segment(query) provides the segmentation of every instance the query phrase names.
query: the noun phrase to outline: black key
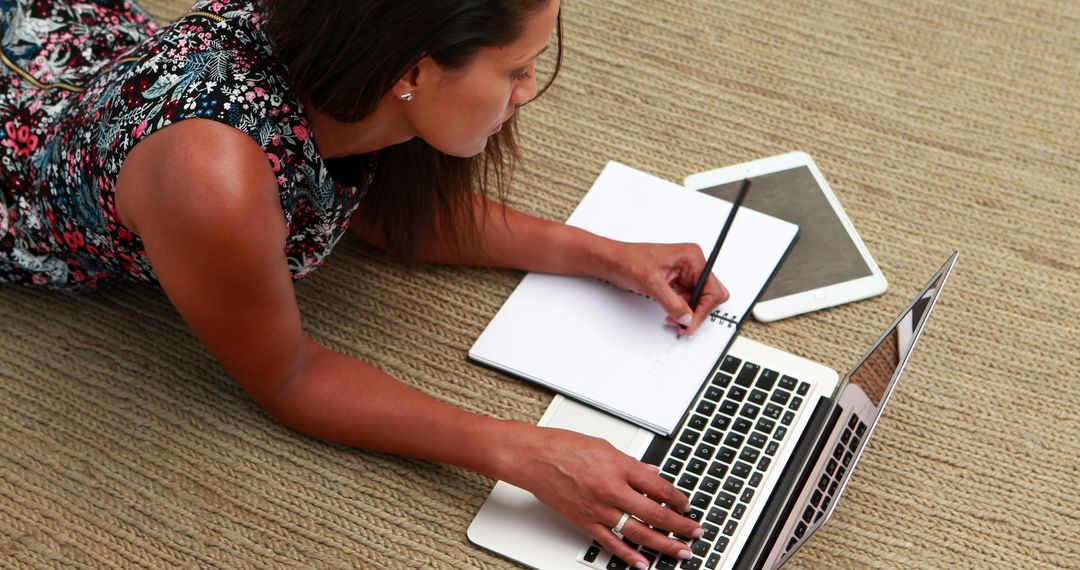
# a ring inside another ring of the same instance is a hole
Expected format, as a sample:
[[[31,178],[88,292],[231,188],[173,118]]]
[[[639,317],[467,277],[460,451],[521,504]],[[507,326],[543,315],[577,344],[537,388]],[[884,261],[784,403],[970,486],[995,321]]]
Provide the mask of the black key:
[[[807,525],[800,521],[797,526],[794,533],[797,538],[802,538],[802,537],[807,529]]]
[[[703,557],[707,554],[711,546],[709,543],[702,540],[695,540],[691,547],[691,550],[695,555]]]
[[[701,492],[697,492],[691,500],[691,504],[696,507],[703,509],[707,508],[711,505],[712,499],[711,495]]]
[[[735,431],[742,434],[747,434],[750,430],[753,425],[751,421],[742,417],[738,417],[735,421],[732,428],[734,432]]]
[[[672,452],[672,456],[679,459],[687,459],[692,451],[690,447],[681,444],[677,444],[674,448]]]
[[[702,518],[704,514],[702,510],[695,509],[691,509],[686,515],[686,517],[700,524]]]
[[[815,510],[812,505],[807,505],[802,516],[802,520],[808,524],[812,522],[813,516]]]
[[[765,446],[769,438],[763,434],[755,431],[748,437],[747,442],[750,446],[760,449]],[[778,432],[781,430],[777,430]]]
[[[758,406],[753,405],[749,403],[745,403],[742,408],[740,414],[741,415],[752,420],[756,418],[760,410]]]
[[[688,474],[684,474],[680,479],[678,485],[680,487],[687,490],[692,490],[696,485],[698,481],[698,478],[692,475]]]
[[[646,559],[650,567],[652,563],[659,555],[659,553],[647,548],[643,548],[640,552]]]
[[[718,373],[713,377],[712,384],[721,388],[725,388],[730,385],[732,378],[730,375],[722,373]]]
[[[831,496],[826,496],[823,500],[821,507],[822,510],[827,510],[829,504],[831,500]]]
[[[848,428],[852,429],[856,429],[856,427],[859,422],[859,420],[857,416],[853,414],[849,419],[848,426]]]
[[[786,390],[793,390],[796,386],[798,382],[796,379],[786,375],[785,375],[780,379],[779,386]]]
[[[731,476],[725,481],[724,486],[724,490],[732,493],[736,494],[740,492],[743,486],[743,480]]]
[[[723,535],[730,536],[734,533],[738,526],[738,521],[734,520],[730,520],[725,526],[723,530]]]
[[[709,429],[705,434],[703,440],[706,443],[713,445],[719,445],[721,441],[722,437],[722,432],[718,430],[714,429]]]
[[[747,392],[744,388],[736,386],[731,389],[728,393],[728,397],[733,400],[737,402],[741,402],[744,398]]]
[[[837,444],[832,455],[838,462],[841,459],[844,451],[844,448]]]
[[[778,373],[770,369],[763,369],[756,384],[758,388],[766,391],[770,390],[775,383],[778,377]]]
[[[826,473],[831,475],[835,472],[837,465],[836,461],[834,459],[830,459],[826,467]]]
[[[665,473],[661,473],[660,477],[664,479],[673,484],[676,482],[675,476]]]
[[[722,463],[718,461],[713,462],[708,471],[709,475],[716,478],[722,478],[726,473],[728,468],[727,465]]]
[[[735,503],[735,496],[725,492],[721,492],[717,497],[716,504],[725,509],[731,508]]]
[[[738,385],[745,387],[751,386],[760,368],[757,364],[746,362],[739,372],[734,382]]]
[[[694,458],[690,460],[687,466],[687,471],[698,475],[702,474],[706,467],[706,463],[698,458]]]
[[[787,431],[787,427],[783,426],[778,427],[773,435],[774,438],[778,440],[782,440],[785,435]]]
[[[736,450],[726,447],[721,448],[717,458],[726,464],[730,465],[734,460],[736,456]]]
[[[766,434],[770,434],[776,425],[775,422],[765,417],[762,417],[757,420],[756,429]]]
[[[804,400],[800,397],[796,396],[792,398],[788,404],[788,407],[797,411],[800,407]]]
[[[664,466],[663,471],[672,474],[677,474],[681,471],[683,467],[683,463],[674,459],[669,459]]]
[[[700,570],[701,562],[701,558],[691,558],[684,561],[679,567],[682,570]]]
[[[765,450],[765,454],[770,457],[774,455],[778,449],[778,443],[774,441],[769,443]]]
[[[789,550],[797,544],[798,540],[798,538],[794,537],[792,537],[789,542],[785,550]]]
[[[756,488],[760,483],[763,478],[763,474],[760,472],[755,472],[751,477],[749,481],[749,485]]]
[[[737,433],[729,433],[726,438],[724,443],[729,446],[737,448],[741,446],[744,440],[743,436]]]
[[[724,360],[721,364],[719,368],[723,371],[732,374],[736,371],[741,363],[741,360],[733,356],[727,355]]]
[[[712,415],[715,410],[716,406],[714,403],[707,401],[702,400],[697,406],[696,411],[699,413],[707,416]]]
[[[811,505],[817,506],[820,502],[823,495],[820,491],[816,490],[815,489],[811,497]]]
[[[700,431],[704,430],[708,424],[708,418],[700,415],[694,414],[687,423],[687,426],[692,429]]]
[[[600,547],[594,543],[588,549],[584,556],[584,561],[590,563],[595,561],[598,556],[600,552]]]
[[[712,456],[715,451],[715,447],[702,443],[698,447],[695,452],[695,456],[704,460],[709,460]]]
[[[718,552],[723,553],[726,549],[729,543],[729,539],[721,536],[717,540],[714,545],[714,549]]]
[[[865,432],[867,427],[864,423],[860,421],[856,429],[856,435],[860,437],[862,437]]]
[[[801,382],[797,389],[797,394],[802,396],[806,395],[809,389],[809,384],[805,382]]]
[[[752,470],[751,465],[740,461],[735,464],[732,468],[732,473],[736,476],[741,478],[745,478],[749,475]]]
[[[675,570],[679,561],[666,555],[662,555],[658,561],[656,567],[657,570]]]
[[[731,512],[731,517],[739,521],[745,513],[746,509],[746,505],[740,504],[735,506],[735,507]]]
[[[829,486],[828,493],[830,495],[834,495],[838,486],[838,482],[833,480]],[[828,497],[826,497],[826,504],[828,500]],[[824,509],[824,504],[823,507]]]
[[[764,471],[768,469],[771,464],[771,458],[767,457],[763,457],[758,464],[758,469]]]
[[[718,402],[722,398],[723,394],[723,390],[717,387],[713,386],[709,386],[703,396],[706,399],[714,402]]]
[[[848,447],[853,450],[857,449],[860,442],[860,438],[858,437],[852,437],[851,441]]]
[[[731,399],[725,399],[723,403],[721,403],[720,408],[720,413],[732,416],[736,414],[739,408],[739,404]]]
[[[850,439],[852,432],[850,429],[845,429],[840,438],[841,442],[846,445],[850,440]]]
[[[718,490],[720,486],[720,480],[710,477],[705,477],[702,482],[701,490],[706,492],[710,494],[715,494]]]
[[[719,531],[719,527],[709,524],[703,524],[702,527],[704,532],[703,539],[711,542],[714,541]]]
[[[769,399],[781,405],[786,405],[790,397],[790,392],[782,390],[776,390]]]
[[[714,569],[718,566],[720,559],[720,555],[713,553],[707,558],[705,565],[707,569]]]
[[[754,489],[750,488],[746,488],[743,492],[740,498],[742,502],[746,503],[750,502],[754,494]]]
[[[746,447],[741,451],[739,458],[740,460],[745,461],[749,463],[753,463],[757,461],[759,457],[760,452],[752,447]]]
[[[760,390],[756,389],[751,392],[749,396],[748,401],[755,404],[762,405],[766,402],[768,396],[767,392]]]
[[[679,441],[692,446],[696,443],[698,439],[700,434],[695,431],[687,430],[680,436]]]
[[[714,507],[709,513],[706,518],[706,520],[719,526],[725,523],[727,517],[728,512],[718,507]]]
[[[842,465],[838,468],[837,472],[836,477],[837,480],[841,479],[844,475],[846,468],[846,467]]]
[[[819,480],[817,487],[823,492],[827,491],[830,479],[826,476],[822,476]]]
[[[711,422],[711,426],[720,430],[725,430],[729,424],[731,420],[728,416],[718,415],[713,418]]]
[[[763,415],[769,418],[774,419],[779,419],[783,410],[781,407],[774,404],[767,404],[763,412]]]
[[[851,452],[849,451],[847,452],[846,452],[843,458],[842,462],[845,467],[849,465],[851,460],[853,456]]]
[[[628,567],[627,563],[616,557],[612,557],[608,564],[605,566],[605,570],[626,570]]]
[[[789,411],[785,413],[783,419],[781,420],[781,424],[787,426],[785,425],[790,425],[794,418],[795,414]]]

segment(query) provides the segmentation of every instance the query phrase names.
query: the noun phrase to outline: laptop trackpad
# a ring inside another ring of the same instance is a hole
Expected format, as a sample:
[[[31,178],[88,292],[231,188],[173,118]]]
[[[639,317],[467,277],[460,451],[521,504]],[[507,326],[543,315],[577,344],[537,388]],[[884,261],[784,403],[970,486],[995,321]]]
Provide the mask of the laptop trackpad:
[[[584,569],[576,560],[592,540],[589,536],[537,500],[531,493],[503,482],[498,482],[468,529],[468,537],[473,543],[534,568],[555,569]],[[556,396],[538,424],[547,427],[566,429],[607,440],[617,448],[635,457],[641,457],[653,436],[649,431],[564,397]]]

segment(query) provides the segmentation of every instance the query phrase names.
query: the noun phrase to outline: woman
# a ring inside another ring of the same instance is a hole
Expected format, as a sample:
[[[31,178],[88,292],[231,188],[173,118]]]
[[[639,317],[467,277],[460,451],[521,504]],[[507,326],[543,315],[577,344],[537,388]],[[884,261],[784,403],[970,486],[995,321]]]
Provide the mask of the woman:
[[[653,469],[586,435],[473,415],[412,390],[369,364],[328,350],[309,339],[302,329],[291,282],[316,269],[346,229],[408,262],[458,263],[597,277],[658,299],[674,323],[691,333],[728,294],[713,277],[695,313],[686,302],[705,262],[697,246],[620,243],[508,209],[487,194],[503,195],[515,159],[514,114],[537,95],[534,62],[560,28],[560,0],[416,0],[333,2],[290,0],[202,0],[185,16],[160,32],[140,8],[124,2],[35,2],[3,5],[4,73],[0,82],[2,180],[0,184],[0,280],[69,292],[93,290],[124,280],[160,285],[194,332],[234,379],[278,420],[295,429],[329,441],[459,465],[529,490],[633,566],[645,564],[612,530],[626,512],[633,515],[621,530],[627,539],[673,556],[688,558],[687,545],[649,527],[700,537],[700,526],[681,516],[689,501]]]

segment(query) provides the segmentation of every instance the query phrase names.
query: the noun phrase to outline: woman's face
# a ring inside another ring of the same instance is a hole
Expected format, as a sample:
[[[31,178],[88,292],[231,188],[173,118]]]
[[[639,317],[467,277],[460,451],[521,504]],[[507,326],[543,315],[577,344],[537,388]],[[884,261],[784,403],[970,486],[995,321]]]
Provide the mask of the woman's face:
[[[411,92],[414,100],[402,103],[403,112],[416,134],[437,150],[452,156],[469,157],[479,154],[485,149],[488,138],[499,131],[503,123],[513,115],[517,106],[526,103],[536,96],[535,60],[550,42],[560,7],[560,0],[550,0],[547,6],[532,15],[526,22],[520,37],[509,45],[480,49],[470,66],[457,70],[446,70],[438,66],[431,57],[425,57],[396,90]]]

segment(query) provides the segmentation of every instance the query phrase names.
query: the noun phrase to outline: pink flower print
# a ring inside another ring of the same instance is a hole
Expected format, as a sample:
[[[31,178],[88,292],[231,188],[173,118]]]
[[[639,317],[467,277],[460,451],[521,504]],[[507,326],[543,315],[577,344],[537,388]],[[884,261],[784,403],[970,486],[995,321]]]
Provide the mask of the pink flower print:
[[[307,128],[302,125],[294,125],[293,128],[293,132],[296,136],[296,137],[302,141],[308,140],[309,134]]]
[[[30,127],[25,125],[16,127],[14,121],[8,121],[5,125],[5,130],[7,137],[1,142],[4,146],[15,149],[17,156],[29,156],[38,146],[38,136],[30,132]]]
[[[63,239],[70,249],[77,249],[85,244],[85,239],[79,232],[63,232]]]
[[[148,126],[148,122],[144,120],[136,126],[133,130],[132,136],[135,138],[141,138]]]
[[[32,275],[32,280],[35,285],[44,285],[48,280],[44,275],[37,273]]]
[[[267,153],[267,159],[272,163],[273,172],[280,172],[281,168],[281,162],[279,158],[275,154],[271,153]]]

